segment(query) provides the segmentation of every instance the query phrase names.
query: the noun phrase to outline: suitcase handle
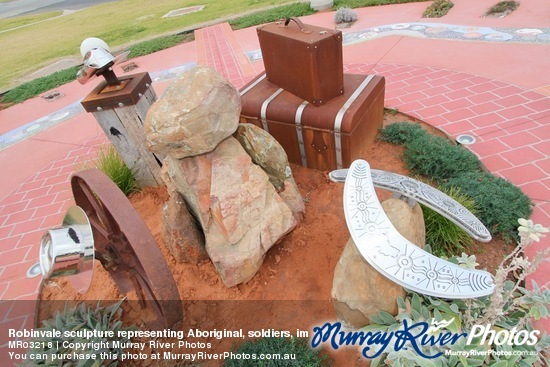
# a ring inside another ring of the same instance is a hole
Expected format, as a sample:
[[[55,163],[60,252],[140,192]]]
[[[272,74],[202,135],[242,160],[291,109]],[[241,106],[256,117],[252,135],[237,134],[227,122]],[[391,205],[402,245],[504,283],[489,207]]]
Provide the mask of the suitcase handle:
[[[285,27],[288,27],[290,21],[294,21],[298,26],[302,32],[306,34],[310,34],[311,32],[303,23],[301,20],[295,17],[287,17],[284,24]]]

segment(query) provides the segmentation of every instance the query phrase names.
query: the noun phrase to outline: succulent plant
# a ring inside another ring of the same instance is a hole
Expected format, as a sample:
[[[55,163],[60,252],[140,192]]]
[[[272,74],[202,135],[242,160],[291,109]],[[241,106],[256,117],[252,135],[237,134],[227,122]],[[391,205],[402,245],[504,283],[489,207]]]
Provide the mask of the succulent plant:
[[[474,326],[490,324],[492,329],[510,333],[514,330],[525,330],[529,333],[533,332],[532,321],[550,316],[550,291],[545,284],[541,289],[533,280],[531,290],[524,287],[525,278],[548,256],[550,250],[542,251],[529,260],[523,257],[525,247],[544,236],[548,229],[524,219],[519,219],[521,240],[516,249],[502,262],[495,276],[495,292],[490,296],[474,299],[448,301],[411,292],[404,298],[397,298],[398,313],[395,317],[383,310],[371,318],[371,323],[362,331],[378,332],[387,332],[401,330],[404,322],[414,325],[419,322],[433,323],[445,320],[450,323],[441,330],[434,332],[434,339],[439,332],[466,333],[472,332]],[[549,365],[550,360],[544,353],[550,346],[550,335],[540,335],[535,345],[509,343],[486,345],[481,343],[480,337],[473,338],[473,343],[467,344],[464,338],[453,344],[431,346],[427,345],[420,348],[425,355],[434,355],[443,352],[441,356],[435,359],[427,359],[413,352],[412,348],[404,348],[398,351],[389,351],[372,360],[371,367],[382,366],[404,367],[409,366],[430,366],[447,367],[470,366],[519,366],[524,367]],[[462,255],[448,259],[460,266],[470,268],[475,267],[475,256]],[[428,244],[425,249],[431,251]]]
[[[27,352],[27,356],[33,355],[19,366],[24,367],[46,365],[44,366],[75,367],[91,367],[102,366],[115,367],[118,363],[118,357],[125,351],[119,345],[128,342],[128,338],[120,337],[121,331],[136,330],[135,326],[124,328],[120,319],[122,312],[121,305],[124,299],[107,307],[101,306],[99,301],[95,309],[82,302],[70,308],[67,304],[62,312],[57,312],[52,319],[43,321],[43,327],[35,330],[42,331],[58,332],[60,336],[55,338],[47,337],[38,337],[33,339]],[[112,336],[105,336],[105,334],[112,334]]]

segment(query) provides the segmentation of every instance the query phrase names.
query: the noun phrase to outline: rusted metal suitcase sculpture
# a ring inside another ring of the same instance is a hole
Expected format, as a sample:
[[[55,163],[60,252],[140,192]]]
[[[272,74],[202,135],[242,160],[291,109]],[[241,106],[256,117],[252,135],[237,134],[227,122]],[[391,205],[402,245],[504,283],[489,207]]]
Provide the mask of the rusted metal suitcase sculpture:
[[[257,31],[263,59],[268,80],[289,92],[317,106],[324,104],[333,98],[342,95],[344,91],[343,72],[342,39],[342,32],[312,25],[305,25],[297,18],[290,18],[285,21],[281,21],[258,27]]]
[[[344,74],[344,95],[333,99],[322,106],[317,107],[267,81],[266,74],[262,74],[241,89],[241,99],[242,103],[241,122],[252,123],[268,131],[285,149],[290,162],[311,168],[322,170],[331,170],[349,166],[353,160],[360,158],[368,158],[370,149],[373,145],[377,134],[382,125],[384,105],[385,80],[383,76]]]

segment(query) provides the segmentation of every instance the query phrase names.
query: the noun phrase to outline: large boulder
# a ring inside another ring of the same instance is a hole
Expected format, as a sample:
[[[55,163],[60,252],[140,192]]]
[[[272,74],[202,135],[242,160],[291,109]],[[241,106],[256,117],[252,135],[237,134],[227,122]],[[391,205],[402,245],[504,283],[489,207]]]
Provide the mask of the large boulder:
[[[240,95],[234,86],[210,68],[202,66],[198,66],[184,72],[180,78],[172,82],[160,98],[149,109],[144,125],[148,146],[151,151],[165,156],[169,155],[176,158],[181,158],[198,155],[212,151],[223,140],[235,132],[237,128],[241,109]]]
[[[405,297],[405,292],[402,287],[385,277],[374,268],[363,258],[351,237],[345,247],[335,269],[332,291],[332,300],[337,318],[347,325],[354,328],[360,328],[370,323],[369,317],[375,315],[382,310],[394,315],[397,313],[396,297]],[[389,198],[382,203],[382,207],[392,223],[402,236],[421,248],[425,246],[425,226],[421,207],[417,204],[412,208],[401,199]]]
[[[240,124],[234,135],[251,158],[254,163],[261,167],[268,176],[270,181],[298,220],[302,220],[305,210],[305,205],[302,197],[294,180],[286,152],[277,140],[266,131],[252,124],[247,123]]]
[[[185,199],[190,209],[201,224],[205,237],[206,250],[226,286],[230,287],[247,281],[252,278],[262,264],[266,252],[276,243],[296,226],[297,222],[289,208],[277,193],[264,171],[252,162],[250,157],[235,138],[229,136],[214,151],[198,156],[181,159],[165,158],[165,177],[169,182]]]

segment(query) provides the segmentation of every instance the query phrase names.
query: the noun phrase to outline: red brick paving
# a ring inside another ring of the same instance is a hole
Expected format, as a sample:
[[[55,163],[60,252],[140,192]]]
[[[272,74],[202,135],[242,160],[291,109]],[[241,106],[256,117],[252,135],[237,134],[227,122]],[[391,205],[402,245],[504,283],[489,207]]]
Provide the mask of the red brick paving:
[[[197,63],[203,65],[212,67],[228,80],[232,81],[238,89],[253,78],[256,74],[251,64],[234,35],[228,22],[196,30],[195,36],[197,51]]]

